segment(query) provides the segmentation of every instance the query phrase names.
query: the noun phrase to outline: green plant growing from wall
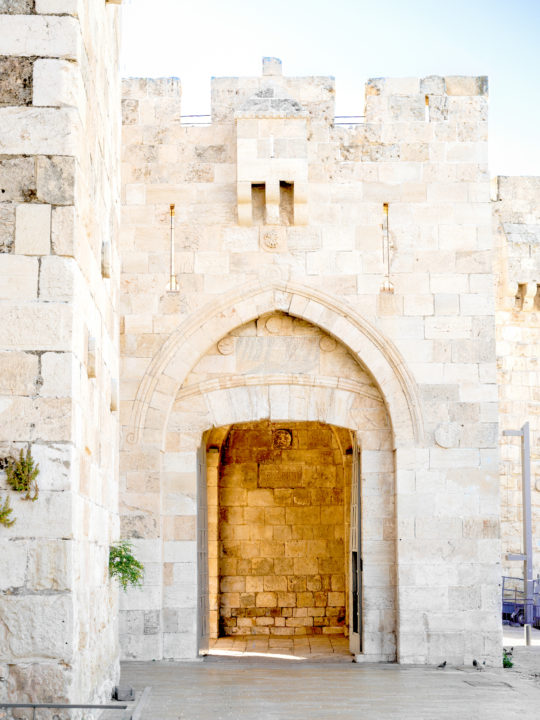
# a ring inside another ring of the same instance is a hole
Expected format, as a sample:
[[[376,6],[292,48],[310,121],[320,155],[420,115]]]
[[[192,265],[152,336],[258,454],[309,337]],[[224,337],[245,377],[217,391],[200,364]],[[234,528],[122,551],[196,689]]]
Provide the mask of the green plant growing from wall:
[[[39,464],[36,464],[32,456],[30,448],[28,448],[25,455],[22,449],[20,451],[19,459],[10,460],[6,468],[6,475],[8,483],[15,492],[25,492],[24,500],[34,501],[38,498],[39,492],[39,488],[37,482],[37,477],[39,473]]]
[[[134,557],[131,543],[126,540],[121,540],[110,546],[109,553],[109,573],[112,578],[116,577],[125,592],[129,586],[141,586],[144,573],[144,566]]]
[[[4,504],[0,504],[0,524],[8,527],[12,526],[15,522],[15,518],[10,518],[10,516],[13,511],[11,507],[9,497],[6,497],[3,503]]]

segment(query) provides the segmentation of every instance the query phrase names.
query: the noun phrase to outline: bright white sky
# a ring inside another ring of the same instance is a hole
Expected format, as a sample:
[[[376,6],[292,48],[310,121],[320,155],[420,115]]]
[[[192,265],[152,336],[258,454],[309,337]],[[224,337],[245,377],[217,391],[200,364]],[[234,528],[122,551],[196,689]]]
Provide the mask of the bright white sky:
[[[183,90],[182,114],[209,113],[211,76],[260,75],[262,56],[281,57],[285,75],[333,75],[336,79],[337,97],[336,114],[363,114],[364,82],[371,77],[395,77],[437,75],[489,75],[490,92],[490,170],[492,175],[540,175],[540,0],[332,0],[150,0],[123,0],[123,76],[180,76]]]

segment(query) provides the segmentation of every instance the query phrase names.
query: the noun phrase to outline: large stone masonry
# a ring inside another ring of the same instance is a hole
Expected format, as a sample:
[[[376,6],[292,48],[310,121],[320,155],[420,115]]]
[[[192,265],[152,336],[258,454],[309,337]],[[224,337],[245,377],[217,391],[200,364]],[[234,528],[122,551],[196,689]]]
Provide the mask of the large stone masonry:
[[[118,678],[117,591],[108,578],[108,546],[118,535],[117,502],[118,269],[119,152],[118,9],[104,3],[69,0],[5,0],[0,3],[0,297],[2,321],[0,344],[0,455],[3,460],[29,447],[40,468],[38,501],[27,503],[7,488],[4,472],[0,477],[0,503],[9,495],[16,522],[11,528],[0,526],[0,700],[15,702],[82,702],[106,700]]]
[[[185,406],[177,432],[168,423],[175,398],[187,394],[188,373],[227,333],[276,310],[308,322],[342,343],[380,389],[393,431],[391,463],[376,466],[381,473],[395,471],[396,585],[396,651],[399,662],[470,662],[473,657],[500,663],[499,577],[500,573],[497,407],[491,217],[487,163],[487,86],[485,78],[439,77],[371,80],[366,87],[365,124],[339,127],[333,124],[334,83],[331,78],[287,78],[278,62],[266,60],[261,78],[215,78],[212,83],[212,123],[207,127],[182,126],[179,82],[174,79],[128,79],[124,85],[122,276],[122,416],[121,487],[125,527],[155,571],[141,592],[128,594],[123,605],[123,642],[127,658],[193,657],[196,653],[197,547],[195,536],[172,540],[163,535],[161,517],[197,517],[197,451],[205,429],[257,420],[329,422],[361,434],[367,421],[351,412],[354,395],[346,368],[324,391],[319,373],[289,373],[285,353],[271,371],[262,367],[247,378],[236,370],[232,355],[225,354],[212,381],[200,383]],[[169,294],[169,204],[176,204],[176,270],[180,292]],[[391,646],[376,642],[377,625],[364,621],[375,660],[391,657]],[[162,572],[169,562],[175,566],[171,587],[165,586]],[[131,515],[152,516],[130,533]],[[382,612],[384,600],[380,597],[373,608]]]
[[[533,530],[534,576],[538,573],[540,566],[540,381],[538,362],[540,348],[540,177],[499,177],[494,180],[493,205],[494,234],[497,244],[497,366],[499,390],[501,429],[519,429],[526,421],[530,424]],[[509,553],[523,552],[522,531],[521,458],[519,439],[507,437],[501,440],[501,513],[503,558]],[[504,561],[504,574],[512,576],[522,576],[522,564]]]
[[[291,635],[308,634],[342,634],[347,631],[345,579],[348,556],[345,543],[346,530],[349,526],[345,495],[350,492],[350,462],[345,474],[343,452],[330,427],[312,423],[275,426],[267,422],[232,427],[223,445],[218,485],[219,518],[218,522],[219,538],[218,578],[219,586],[219,635],[251,634]]]

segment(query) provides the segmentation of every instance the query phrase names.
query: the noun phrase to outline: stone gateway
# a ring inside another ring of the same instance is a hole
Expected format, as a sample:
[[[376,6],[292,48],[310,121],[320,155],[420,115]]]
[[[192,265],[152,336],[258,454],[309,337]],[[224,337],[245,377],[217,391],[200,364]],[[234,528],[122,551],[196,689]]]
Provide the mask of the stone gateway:
[[[77,702],[105,700],[118,680],[120,660],[193,660],[220,636],[341,636],[358,662],[501,664],[500,577],[516,570],[500,554],[520,551],[519,443],[500,431],[531,421],[533,474],[539,463],[538,320],[540,313],[540,178],[488,178],[486,77],[377,78],[367,82],[363,122],[344,126],[334,122],[334,80],[330,77],[287,77],[278,59],[264,58],[261,77],[212,79],[212,115],[206,126],[188,125],[181,116],[181,85],[177,78],[117,78],[118,3],[6,0],[0,4],[0,287],[3,314],[0,356],[0,449],[3,462],[29,447],[40,468],[38,500],[24,503],[0,475],[0,505],[9,496],[16,524],[0,527],[0,700]],[[108,547],[119,538],[129,539],[145,568],[144,586],[120,593],[108,574]],[[535,534],[540,533],[540,488],[535,488]]]

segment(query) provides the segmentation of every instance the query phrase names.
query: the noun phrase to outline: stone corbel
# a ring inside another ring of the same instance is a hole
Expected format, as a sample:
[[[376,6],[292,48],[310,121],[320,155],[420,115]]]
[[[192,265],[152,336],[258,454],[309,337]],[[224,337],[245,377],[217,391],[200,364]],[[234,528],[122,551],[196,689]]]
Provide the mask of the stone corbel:
[[[241,181],[237,183],[237,200],[238,224],[242,226],[252,226],[252,204],[251,183],[249,182]]]
[[[537,292],[537,283],[529,282],[526,286],[526,292],[523,306],[523,310],[528,311],[534,311]]]
[[[265,191],[266,203],[266,223],[270,225],[279,224],[280,220],[280,186],[279,181],[273,181],[273,180],[266,183]]]

